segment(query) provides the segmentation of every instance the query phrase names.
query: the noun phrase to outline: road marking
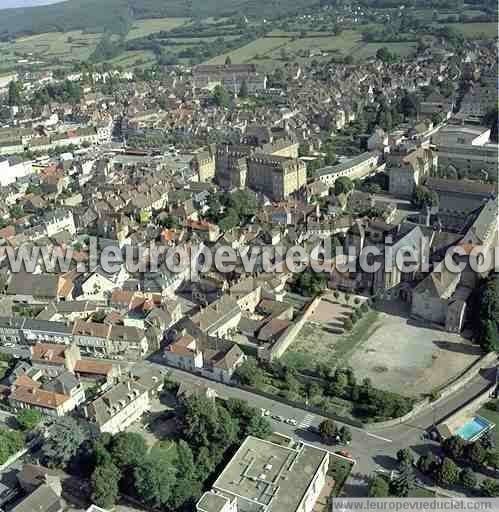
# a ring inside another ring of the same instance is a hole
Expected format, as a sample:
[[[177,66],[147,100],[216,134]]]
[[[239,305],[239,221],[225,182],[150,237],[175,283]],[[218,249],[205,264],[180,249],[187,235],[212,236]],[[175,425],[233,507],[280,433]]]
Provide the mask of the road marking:
[[[389,439],[379,436],[378,435],[367,432],[365,432],[367,436],[369,436],[386,442],[390,443],[394,442],[390,439]]]
[[[307,414],[299,425],[300,426],[298,427],[303,429],[308,427],[311,426],[314,420],[314,415],[310,414]]]

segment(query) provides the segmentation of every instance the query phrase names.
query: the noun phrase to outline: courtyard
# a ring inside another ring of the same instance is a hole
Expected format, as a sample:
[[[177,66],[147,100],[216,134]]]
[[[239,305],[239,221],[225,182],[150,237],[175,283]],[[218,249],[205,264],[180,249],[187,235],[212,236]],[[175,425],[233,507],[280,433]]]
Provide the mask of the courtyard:
[[[480,349],[462,336],[420,324],[409,317],[407,304],[393,301],[381,303],[362,317],[350,332],[339,333],[338,327],[353,304],[340,304],[326,296],[310,321],[306,323],[283,357],[284,362],[300,369],[314,370],[319,363],[342,367],[349,366],[354,369],[357,379],[370,378],[374,386],[389,391],[397,390],[408,397],[417,397],[427,394],[444,386],[462,373],[481,356]]]

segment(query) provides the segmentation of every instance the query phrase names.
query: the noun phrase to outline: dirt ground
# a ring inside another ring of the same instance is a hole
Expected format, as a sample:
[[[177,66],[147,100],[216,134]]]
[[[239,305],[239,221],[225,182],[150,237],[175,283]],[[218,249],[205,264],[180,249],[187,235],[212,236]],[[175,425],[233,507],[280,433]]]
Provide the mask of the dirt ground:
[[[426,327],[408,318],[406,307],[395,303],[379,315],[377,322],[379,326],[367,340],[360,344],[349,359],[350,366],[354,368],[358,378],[370,377],[375,386],[387,390],[400,390],[404,395],[413,396],[431,392],[435,388],[446,384],[475,362],[480,356],[480,349],[461,336]]]
[[[407,305],[400,302],[385,302],[362,318],[350,333],[338,334],[337,329],[346,313],[353,305],[353,300],[347,305],[334,303],[326,298],[321,303],[312,317],[305,325],[282,359],[297,367],[314,369],[319,362],[336,366],[340,360],[342,366],[348,365],[354,369],[358,379],[369,377],[377,388],[388,390],[394,390],[407,396],[415,397],[428,393],[437,388],[446,384],[465,370],[480,357],[480,349],[461,336],[449,333],[420,324],[409,318]]]

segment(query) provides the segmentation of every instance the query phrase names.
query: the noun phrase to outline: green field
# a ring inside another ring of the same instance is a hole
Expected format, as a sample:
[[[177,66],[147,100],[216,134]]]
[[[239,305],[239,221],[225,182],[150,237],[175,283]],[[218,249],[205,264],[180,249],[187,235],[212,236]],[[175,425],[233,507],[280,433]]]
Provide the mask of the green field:
[[[494,38],[498,37],[498,27],[497,23],[451,23],[451,24],[446,25],[455,29],[461,33],[468,38],[475,38],[479,37],[483,34],[488,38]]]
[[[385,47],[392,53],[401,57],[407,57],[413,54],[417,47],[417,43],[407,42],[403,42],[399,43],[368,43],[360,46],[354,57],[358,60],[369,58],[375,56],[378,49]]]
[[[127,40],[144,37],[157,32],[171,30],[189,22],[189,18],[159,18],[157,19],[141,20],[134,22],[133,26],[126,38]]]

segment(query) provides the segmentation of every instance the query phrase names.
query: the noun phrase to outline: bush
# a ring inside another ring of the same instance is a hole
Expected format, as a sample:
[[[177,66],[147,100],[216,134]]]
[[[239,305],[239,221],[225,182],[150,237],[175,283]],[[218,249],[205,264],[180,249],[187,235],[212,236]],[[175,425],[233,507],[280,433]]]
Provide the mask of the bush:
[[[368,307],[367,303],[363,303],[360,307],[360,309],[364,314],[368,312],[369,311],[369,307]]]
[[[358,297],[355,297],[354,302],[356,305],[359,305],[361,301],[360,300]]]
[[[351,331],[353,327],[353,321],[348,318],[346,318],[343,322],[344,329],[348,331]]]
[[[340,294],[339,293],[338,291],[334,291],[333,294],[333,296],[336,298],[334,299],[339,299]]]
[[[485,404],[485,408],[486,408],[492,411],[498,411],[499,409],[499,401],[495,400],[491,400],[493,401],[490,401]]]

